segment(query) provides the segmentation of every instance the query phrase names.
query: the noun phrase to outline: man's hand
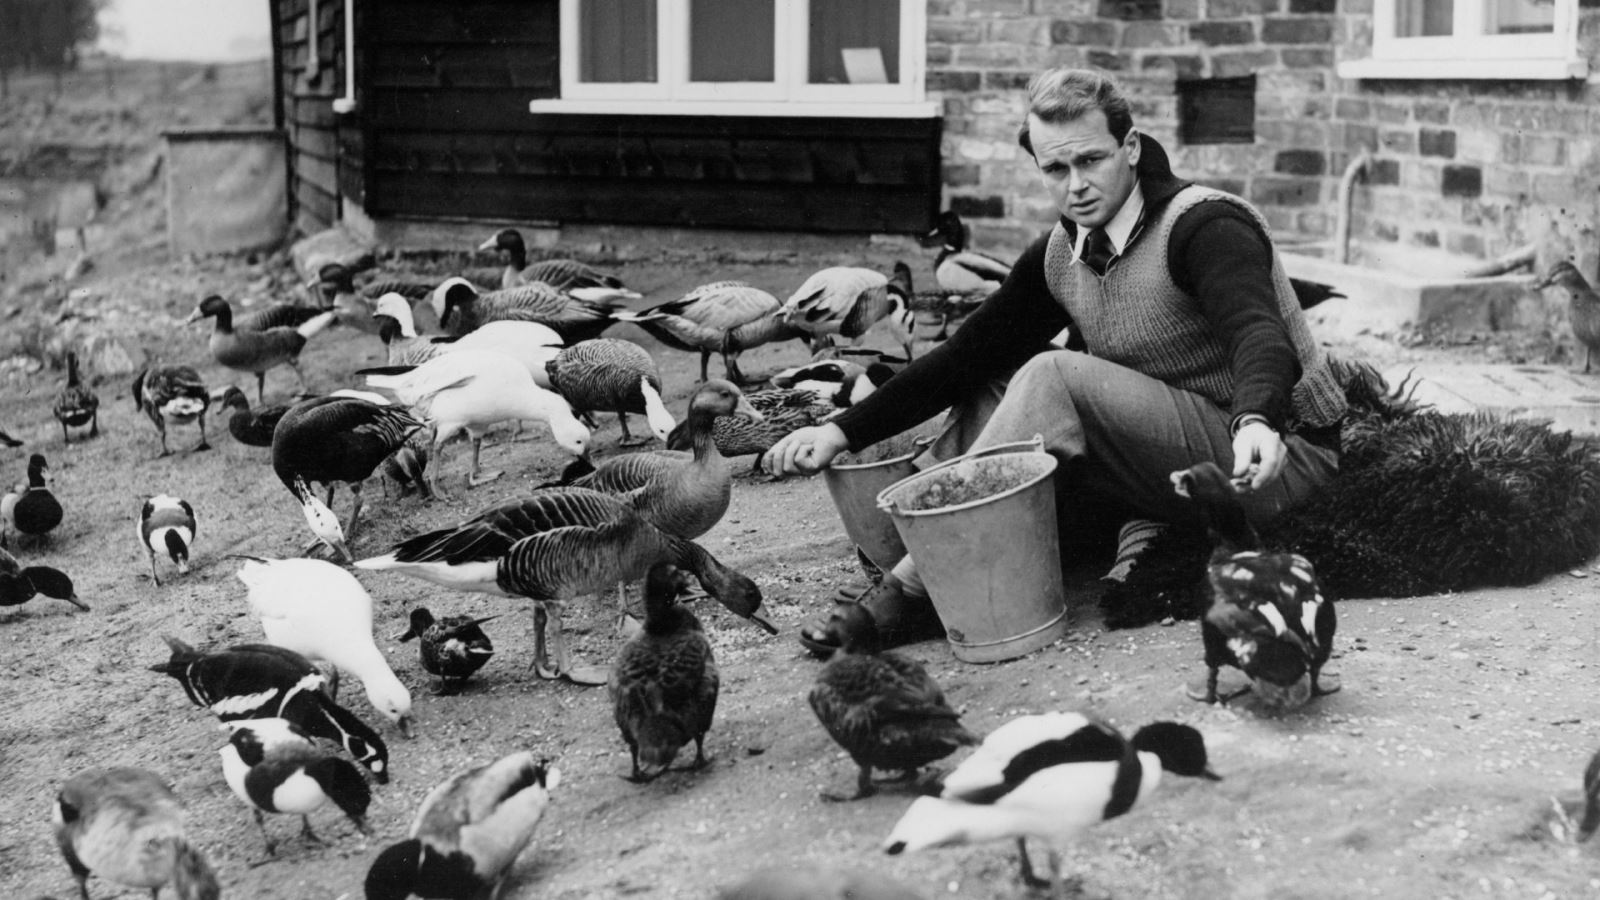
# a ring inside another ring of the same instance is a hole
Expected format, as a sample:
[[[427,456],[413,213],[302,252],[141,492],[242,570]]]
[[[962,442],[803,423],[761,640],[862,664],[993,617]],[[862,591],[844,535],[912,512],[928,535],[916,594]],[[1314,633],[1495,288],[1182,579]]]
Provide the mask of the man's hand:
[[[779,477],[797,473],[811,476],[825,467],[838,455],[848,449],[848,440],[838,425],[827,423],[821,425],[800,428],[781,439],[762,457],[762,465],[772,476]]]
[[[1268,485],[1278,477],[1285,463],[1286,447],[1280,434],[1265,422],[1258,420],[1248,420],[1242,425],[1234,436],[1232,446],[1234,458],[1233,476],[1236,485],[1243,491],[1253,491]]]

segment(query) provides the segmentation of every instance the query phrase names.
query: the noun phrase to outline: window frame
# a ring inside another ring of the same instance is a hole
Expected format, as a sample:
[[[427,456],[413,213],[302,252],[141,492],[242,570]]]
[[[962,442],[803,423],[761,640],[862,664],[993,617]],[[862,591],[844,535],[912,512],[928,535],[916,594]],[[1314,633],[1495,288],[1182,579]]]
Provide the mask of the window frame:
[[[1336,70],[1341,78],[1565,79],[1587,77],[1588,61],[1579,55],[1577,37],[1579,0],[1553,0],[1554,16],[1552,32],[1537,34],[1489,35],[1471,33],[1482,29],[1484,0],[1454,0],[1454,35],[1407,37],[1396,36],[1399,0],[1374,0],[1372,49],[1368,59],[1340,61]]]

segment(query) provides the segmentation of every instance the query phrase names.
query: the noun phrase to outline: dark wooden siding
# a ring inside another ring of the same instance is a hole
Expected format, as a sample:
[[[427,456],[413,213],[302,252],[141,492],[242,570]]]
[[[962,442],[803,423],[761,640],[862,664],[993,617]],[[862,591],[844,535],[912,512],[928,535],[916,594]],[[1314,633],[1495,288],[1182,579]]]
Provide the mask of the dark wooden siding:
[[[277,40],[276,72],[282,120],[289,139],[290,192],[292,224],[300,233],[311,233],[327,227],[339,219],[340,167],[340,126],[330,104],[343,92],[343,9],[340,0],[317,0],[316,21],[312,22],[310,0],[273,0]],[[318,61],[315,73],[307,69],[314,47]]]

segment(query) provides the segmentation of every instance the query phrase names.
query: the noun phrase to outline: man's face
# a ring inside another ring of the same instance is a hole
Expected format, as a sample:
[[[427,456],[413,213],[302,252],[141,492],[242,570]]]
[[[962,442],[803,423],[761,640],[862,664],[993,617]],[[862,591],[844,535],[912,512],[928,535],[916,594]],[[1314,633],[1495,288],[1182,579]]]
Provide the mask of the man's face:
[[[1112,219],[1130,194],[1136,182],[1135,170],[1140,150],[1137,132],[1131,129],[1120,144],[1111,134],[1103,111],[1095,109],[1077,119],[1062,123],[1049,123],[1029,114],[1029,132],[1034,153],[1044,183],[1061,215],[1083,227],[1101,227]]]

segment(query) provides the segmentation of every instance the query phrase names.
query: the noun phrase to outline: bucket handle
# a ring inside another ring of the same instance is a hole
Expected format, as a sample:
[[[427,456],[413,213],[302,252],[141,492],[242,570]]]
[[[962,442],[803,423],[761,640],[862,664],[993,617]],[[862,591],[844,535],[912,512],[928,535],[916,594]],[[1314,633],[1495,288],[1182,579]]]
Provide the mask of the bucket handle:
[[[1044,437],[1037,432],[1032,439],[1002,443],[969,452],[938,463],[916,474],[920,475],[956,465],[965,461],[1002,453],[1023,451],[1044,452]],[[885,500],[880,496],[878,503],[880,510],[887,514],[894,515],[896,507],[892,500]]]

